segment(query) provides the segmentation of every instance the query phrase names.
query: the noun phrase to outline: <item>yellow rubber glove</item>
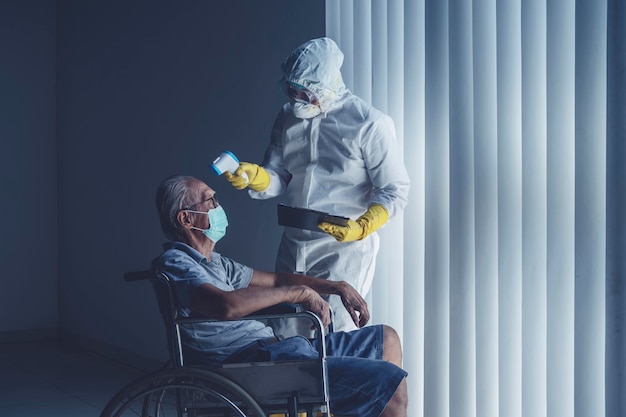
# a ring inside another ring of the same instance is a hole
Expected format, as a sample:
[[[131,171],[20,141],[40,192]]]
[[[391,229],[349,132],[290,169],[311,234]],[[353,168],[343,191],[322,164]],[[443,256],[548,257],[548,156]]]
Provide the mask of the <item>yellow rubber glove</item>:
[[[342,226],[325,222],[320,223],[318,227],[325,232],[333,236],[338,242],[348,242],[357,240],[361,240],[378,229],[388,221],[389,216],[387,211],[382,205],[374,204],[369,207],[367,211],[355,221],[349,220],[347,226]]]
[[[232,175],[230,172],[225,172],[224,175],[234,188],[241,190],[247,187],[258,192],[263,191],[269,187],[270,181],[270,177],[267,171],[259,165],[245,162],[240,162],[239,167]],[[247,178],[243,174],[247,174]]]

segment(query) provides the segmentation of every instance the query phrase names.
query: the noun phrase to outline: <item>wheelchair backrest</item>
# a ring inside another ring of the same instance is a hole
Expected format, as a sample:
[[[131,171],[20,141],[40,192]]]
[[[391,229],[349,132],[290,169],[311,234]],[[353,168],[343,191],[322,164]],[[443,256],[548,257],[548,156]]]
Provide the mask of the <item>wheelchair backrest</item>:
[[[180,329],[177,322],[178,316],[175,300],[175,295],[169,278],[166,274],[148,270],[140,271],[128,272],[124,274],[124,279],[128,281],[149,280],[154,290],[159,310],[165,325],[168,351],[170,355],[170,359],[174,367],[179,367],[184,365],[183,350],[180,334]]]

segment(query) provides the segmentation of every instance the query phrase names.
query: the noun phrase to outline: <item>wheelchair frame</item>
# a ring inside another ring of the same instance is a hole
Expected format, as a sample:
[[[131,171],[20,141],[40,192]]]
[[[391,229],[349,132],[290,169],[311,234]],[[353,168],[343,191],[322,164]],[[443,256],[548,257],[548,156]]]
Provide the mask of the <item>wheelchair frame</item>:
[[[277,415],[300,417],[306,412],[307,417],[330,417],[325,340],[322,321],[314,313],[300,309],[297,305],[283,304],[265,309],[238,320],[264,320],[288,318],[305,318],[313,322],[317,330],[315,336],[321,348],[319,358],[312,360],[223,364],[214,366],[185,366],[184,350],[179,327],[194,323],[224,321],[201,317],[184,318],[178,315],[171,279],[166,274],[149,271],[136,271],[123,274],[126,282],[149,280],[153,285],[162,317],[165,323],[170,360],[164,368],[134,380],[121,389],[107,404],[100,417],[124,417],[128,415],[139,415],[143,417],[159,417],[165,415],[166,410],[177,416],[262,417]],[[142,408],[140,412],[134,408]]]

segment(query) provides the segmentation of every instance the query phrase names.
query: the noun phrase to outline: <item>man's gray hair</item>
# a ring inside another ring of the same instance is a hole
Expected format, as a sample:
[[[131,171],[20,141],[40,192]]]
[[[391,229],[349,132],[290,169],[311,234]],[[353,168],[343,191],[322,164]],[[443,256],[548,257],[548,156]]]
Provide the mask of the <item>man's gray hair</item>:
[[[156,194],[156,205],[162,230],[168,239],[173,240],[178,240],[182,235],[182,228],[177,218],[178,212],[190,204],[190,196],[191,192],[190,187],[192,183],[196,178],[189,176],[175,175],[167,178],[159,185]]]

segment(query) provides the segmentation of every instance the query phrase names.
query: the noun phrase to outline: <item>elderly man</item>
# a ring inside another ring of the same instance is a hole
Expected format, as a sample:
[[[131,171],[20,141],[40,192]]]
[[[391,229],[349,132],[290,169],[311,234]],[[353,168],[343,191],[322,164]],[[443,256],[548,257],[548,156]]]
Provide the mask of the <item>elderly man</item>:
[[[280,303],[299,303],[309,310],[319,315],[325,326],[330,323],[329,306],[321,295],[338,294],[358,329],[350,332],[337,332],[329,334],[326,340],[331,409],[334,415],[385,416],[406,416],[407,410],[406,372],[401,368],[402,352],[397,333],[390,326],[380,325],[363,327],[370,318],[366,303],[354,288],[342,281],[323,280],[296,274],[267,272],[256,270],[214,252],[215,245],[225,234],[228,223],[224,210],[217,200],[214,190],[197,178],[185,176],[173,176],[164,180],[157,190],[156,202],[162,229],[170,241],[164,245],[164,251],[153,263],[154,270],[166,272],[173,280],[179,312],[183,317],[194,313],[218,319],[236,319],[228,322],[196,324],[183,330],[182,337],[188,360],[198,364],[204,364],[261,360],[282,360],[318,357],[316,342],[300,336],[279,340],[271,328],[258,321],[235,320],[260,309]]]

